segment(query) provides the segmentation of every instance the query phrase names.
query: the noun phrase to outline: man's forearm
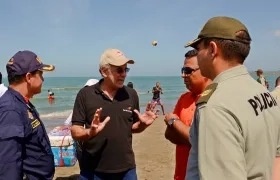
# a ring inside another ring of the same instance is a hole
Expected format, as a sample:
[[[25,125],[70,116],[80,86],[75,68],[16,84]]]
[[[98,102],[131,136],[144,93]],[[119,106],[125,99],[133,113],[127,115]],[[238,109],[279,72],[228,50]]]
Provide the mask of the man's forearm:
[[[71,134],[73,138],[74,139],[80,141],[85,141],[89,139],[90,138],[89,134],[88,130],[89,132],[89,129],[85,129],[83,126],[73,125],[71,129]]]
[[[188,144],[188,140],[186,140],[181,136],[172,128],[171,127],[167,127],[165,133],[165,138],[169,140],[172,143],[178,145],[186,145]]]
[[[140,133],[144,131],[147,127],[147,126],[139,121],[138,121],[134,123],[132,127],[132,133]]]
[[[174,132],[175,130],[177,134],[183,138],[185,144],[190,144],[189,140],[190,136],[189,131],[190,131],[190,127],[186,125],[181,121],[180,120],[176,120],[175,122],[174,120],[173,126]]]

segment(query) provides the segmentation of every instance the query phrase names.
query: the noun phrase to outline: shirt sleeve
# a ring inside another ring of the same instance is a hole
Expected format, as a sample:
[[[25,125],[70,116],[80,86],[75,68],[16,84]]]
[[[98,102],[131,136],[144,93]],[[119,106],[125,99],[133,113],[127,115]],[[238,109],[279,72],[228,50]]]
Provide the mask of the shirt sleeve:
[[[1,179],[11,179],[18,180],[23,179],[22,162],[22,145],[25,137],[24,128],[23,124],[21,122],[21,118],[20,114],[14,111],[10,111],[6,112],[1,112],[0,119],[0,160],[1,158],[0,165],[0,171]]]
[[[86,121],[86,114],[85,103],[84,105],[85,101],[85,97],[83,91],[83,89],[81,89],[77,95],[75,101],[73,110],[72,119],[72,125],[75,125],[84,126]]]
[[[245,143],[239,127],[237,123],[235,118],[226,110],[220,107],[212,107],[207,105],[199,109],[199,135],[198,156],[199,168],[200,180],[247,180],[246,164],[244,154],[245,149],[244,145]]]
[[[138,97],[136,90],[133,98],[135,99],[133,99],[134,103],[134,109],[138,110],[140,113],[139,100],[139,95]],[[133,121],[134,123],[138,121],[139,121],[139,119],[137,115],[133,112]]]

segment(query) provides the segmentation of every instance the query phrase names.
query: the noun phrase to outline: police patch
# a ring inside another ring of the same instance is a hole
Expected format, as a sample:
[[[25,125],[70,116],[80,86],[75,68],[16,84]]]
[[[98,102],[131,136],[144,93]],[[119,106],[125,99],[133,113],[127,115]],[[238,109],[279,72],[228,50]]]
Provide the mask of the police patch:
[[[209,90],[204,91],[201,96],[205,96],[212,92],[212,89],[207,89]]]
[[[196,104],[205,103],[207,103],[213,93],[216,89],[218,85],[218,83],[213,83],[209,85],[208,85],[204,91],[201,96],[198,100]]]
[[[32,114],[28,109],[27,111],[29,120],[30,119],[34,119],[33,115]]]
[[[33,121],[32,122],[31,124],[33,129],[39,126],[40,125],[40,121],[37,119]]]

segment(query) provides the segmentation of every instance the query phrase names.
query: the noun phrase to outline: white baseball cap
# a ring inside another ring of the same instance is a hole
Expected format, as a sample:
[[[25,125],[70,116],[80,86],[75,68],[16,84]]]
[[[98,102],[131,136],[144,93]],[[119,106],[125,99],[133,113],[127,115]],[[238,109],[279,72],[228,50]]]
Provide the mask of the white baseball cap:
[[[100,81],[96,79],[89,79],[84,86],[90,86],[94,85]]]

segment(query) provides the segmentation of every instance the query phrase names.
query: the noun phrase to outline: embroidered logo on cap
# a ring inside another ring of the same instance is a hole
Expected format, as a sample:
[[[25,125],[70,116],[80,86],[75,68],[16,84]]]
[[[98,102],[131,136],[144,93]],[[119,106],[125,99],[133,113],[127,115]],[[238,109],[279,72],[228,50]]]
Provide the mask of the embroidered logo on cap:
[[[7,64],[12,65],[14,61],[14,58],[11,58],[8,62]]]
[[[117,54],[117,56],[124,56],[124,54],[122,52],[118,51]]]
[[[40,58],[38,57],[36,57],[36,59],[41,65],[42,63],[42,62]]]

